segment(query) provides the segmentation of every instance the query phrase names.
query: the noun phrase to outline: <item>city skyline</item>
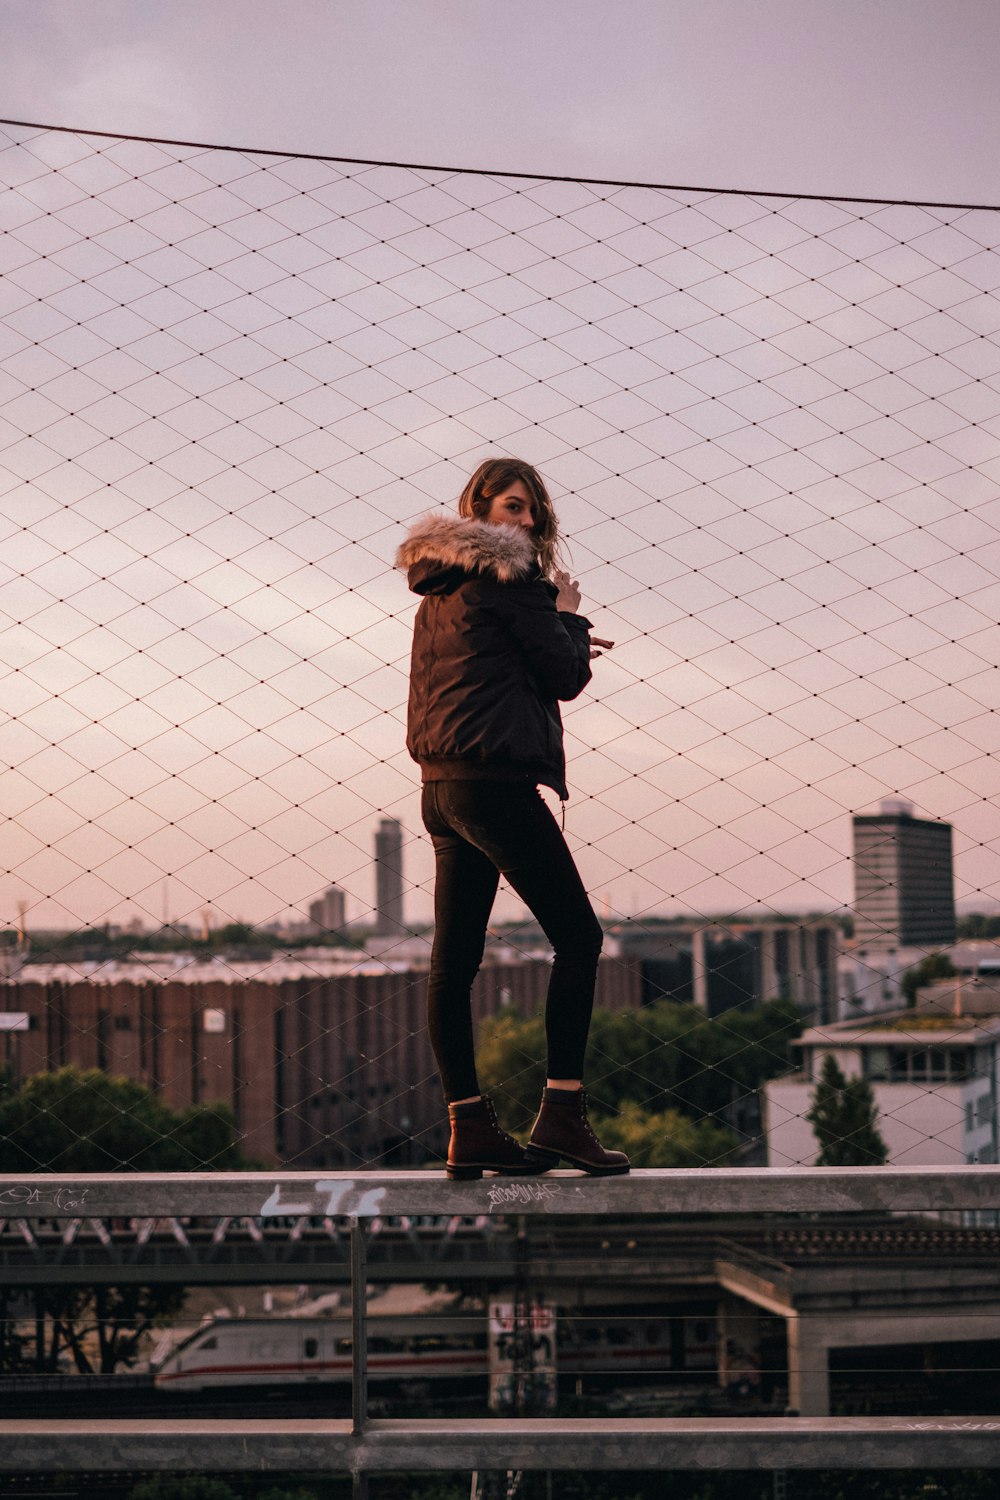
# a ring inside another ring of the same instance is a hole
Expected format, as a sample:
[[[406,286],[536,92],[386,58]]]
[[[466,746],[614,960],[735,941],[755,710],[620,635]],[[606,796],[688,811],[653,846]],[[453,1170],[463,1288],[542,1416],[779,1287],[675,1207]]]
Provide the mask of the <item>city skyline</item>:
[[[334,935],[340,931],[365,931],[378,928],[379,834],[377,824],[373,829],[369,877],[374,896],[366,903],[359,897],[348,908],[345,891],[334,882],[309,904],[307,921],[303,922],[297,908],[260,925],[260,931],[287,930],[303,937],[309,927]],[[180,932],[214,932],[231,922],[244,926],[240,912],[225,913],[209,905],[183,917],[173,916],[168,881],[163,884],[161,921],[145,921],[137,911],[127,923],[109,923],[113,932],[155,933],[169,928]],[[613,913],[606,892],[591,892],[597,913],[607,925],[642,918],[651,921],[690,921],[692,917],[677,910],[650,910],[640,914],[625,907]],[[846,914],[858,916],[861,906],[856,887],[857,853],[848,856],[854,870],[855,887],[850,901],[839,907],[791,909],[786,915],[819,919],[837,919]],[[510,892],[506,917],[495,914],[490,927],[536,925],[530,911]],[[988,915],[1000,911],[1000,899],[976,895],[954,903],[956,913]],[[395,920],[398,929],[406,932],[425,930],[432,926],[432,913],[428,912]],[[709,923],[741,920],[741,913],[718,911],[699,914]],[[400,867],[403,904],[411,887],[407,881],[404,858]],[[763,920],[760,910],[749,905],[742,914],[743,920]],[[29,939],[31,934],[24,922],[26,911],[19,911],[17,925]],[[859,818],[881,822],[876,813],[853,814],[854,826]],[[777,920],[786,914],[767,907],[767,914]],[[406,847],[408,831],[401,826],[401,849]]]

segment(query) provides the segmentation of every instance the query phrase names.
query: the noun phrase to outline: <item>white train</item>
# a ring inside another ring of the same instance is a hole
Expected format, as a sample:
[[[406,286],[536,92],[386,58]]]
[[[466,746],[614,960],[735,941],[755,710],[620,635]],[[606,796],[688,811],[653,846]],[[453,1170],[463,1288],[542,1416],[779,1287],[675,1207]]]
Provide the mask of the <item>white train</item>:
[[[153,1358],[154,1382],[160,1389],[186,1391],[236,1386],[276,1386],[351,1381],[352,1335],[349,1317],[312,1318],[271,1316],[264,1318],[214,1317],[181,1341]],[[561,1374],[713,1371],[717,1365],[716,1327],[710,1312],[681,1318],[637,1316],[626,1308],[559,1318],[557,1367]],[[484,1311],[426,1315],[393,1315],[369,1318],[367,1361],[370,1381],[485,1378],[488,1373],[487,1325]]]

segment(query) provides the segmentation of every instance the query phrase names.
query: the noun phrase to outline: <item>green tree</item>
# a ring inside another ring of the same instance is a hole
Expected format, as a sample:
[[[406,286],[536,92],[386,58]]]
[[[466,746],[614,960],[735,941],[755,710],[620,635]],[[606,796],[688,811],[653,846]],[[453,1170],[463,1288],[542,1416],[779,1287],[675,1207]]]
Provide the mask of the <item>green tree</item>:
[[[239,1500],[237,1492],[223,1480],[206,1476],[190,1475],[159,1475],[152,1478],[141,1481],[130,1490],[128,1500]]]
[[[320,1500],[316,1489],[300,1487],[292,1489],[282,1486],[275,1486],[267,1489],[256,1496],[256,1500]]]
[[[38,1074],[0,1089],[0,1171],[11,1173],[50,1171],[66,1172],[238,1170],[247,1166],[240,1152],[235,1122],[227,1106],[220,1104],[191,1106],[175,1112],[144,1085],[97,1071],[64,1070]],[[0,1345],[0,1368],[57,1371],[63,1351],[68,1351],[79,1373],[107,1372],[135,1364],[143,1335],[182,1306],[185,1293],[180,1287],[130,1285],[87,1287],[43,1286],[36,1290],[36,1310],[42,1337],[30,1343],[9,1340]]]
[[[640,1104],[630,1101],[622,1104],[619,1113],[601,1120],[601,1140],[609,1149],[619,1149],[627,1152],[634,1167],[665,1168],[715,1166],[726,1165],[735,1155],[739,1143],[732,1131],[710,1120],[694,1121],[673,1108],[658,1112],[644,1110]]]
[[[860,1077],[847,1080],[831,1052],[826,1057],[810,1110],[805,1117],[812,1124],[821,1148],[816,1164],[821,1166],[880,1165],[885,1163],[889,1152],[876,1124],[878,1112],[870,1082]]]
[[[909,1007],[915,1004],[917,990],[944,978],[953,977],[957,972],[947,955],[940,952],[931,952],[920,963],[904,972],[901,982],[901,990]]]
[[[989,939],[1000,936],[1000,916],[979,912],[973,912],[959,918],[956,924],[957,937],[961,940],[970,939]]]
[[[143,1084],[95,1070],[83,1071],[69,1067],[53,1072],[36,1074],[0,1094],[0,1170],[7,1173],[49,1171],[67,1172],[237,1170],[244,1167],[232,1112],[223,1104],[192,1105],[175,1112]]]
[[[125,1283],[121,1286],[67,1287],[52,1285],[35,1289],[36,1316],[41,1319],[42,1345],[23,1343],[18,1356],[4,1368],[57,1373],[63,1351],[67,1351],[78,1374],[110,1374],[121,1368],[131,1368],[139,1358],[141,1341],[150,1330],[182,1310],[186,1296],[185,1288]]]
[[[718,1119],[739,1098],[758,1089],[765,1080],[789,1069],[789,1041],[802,1032],[802,1018],[791,1002],[779,1001],[730,1011],[711,1019],[691,1004],[663,1001],[636,1011],[594,1012],[587,1063],[588,1094],[593,1115],[612,1114],[631,1102],[656,1115],[672,1109],[695,1120]],[[499,1111],[507,1127],[520,1127],[534,1115],[544,1081],[545,1036],[543,1019],[539,1014],[525,1019],[506,1011],[484,1025],[477,1055],[482,1084],[495,1094]]]

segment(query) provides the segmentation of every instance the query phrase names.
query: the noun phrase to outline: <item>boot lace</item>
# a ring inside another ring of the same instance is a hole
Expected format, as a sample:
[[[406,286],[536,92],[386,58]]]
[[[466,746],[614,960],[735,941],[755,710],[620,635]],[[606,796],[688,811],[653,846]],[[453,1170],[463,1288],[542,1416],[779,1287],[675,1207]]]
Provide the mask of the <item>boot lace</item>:
[[[493,1101],[489,1096],[483,1096],[490,1122],[493,1127],[505,1143],[520,1148],[520,1144],[509,1133],[504,1130],[499,1121]]]
[[[593,1141],[595,1145],[600,1146],[601,1144],[589,1120],[587,1112],[587,1099],[582,1089],[580,1092],[580,1112],[581,1122],[589,1138]]]

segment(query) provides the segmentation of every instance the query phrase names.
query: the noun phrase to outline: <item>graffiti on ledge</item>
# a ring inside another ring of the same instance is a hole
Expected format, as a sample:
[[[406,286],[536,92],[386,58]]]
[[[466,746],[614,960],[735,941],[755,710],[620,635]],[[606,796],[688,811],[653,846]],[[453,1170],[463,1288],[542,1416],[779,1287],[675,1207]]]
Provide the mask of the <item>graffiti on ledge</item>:
[[[15,1184],[0,1191],[0,1209],[14,1207],[42,1213],[64,1214],[68,1212],[85,1210],[89,1188],[76,1186],[61,1186],[53,1190],[41,1188],[32,1184]]]
[[[489,1207],[492,1209],[536,1203],[547,1203],[563,1195],[564,1190],[561,1184],[534,1182],[491,1182],[488,1186]]]
[[[259,1217],[297,1217],[319,1215],[326,1217],[341,1216],[356,1218],[373,1217],[378,1214],[386,1192],[385,1187],[373,1187],[350,1180],[319,1179],[313,1186],[313,1193],[326,1199],[325,1203],[318,1203],[314,1200],[283,1199],[281,1184],[276,1185],[259,1210]]]

